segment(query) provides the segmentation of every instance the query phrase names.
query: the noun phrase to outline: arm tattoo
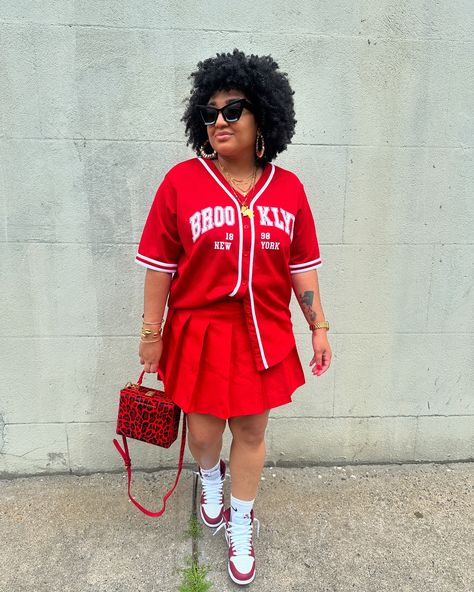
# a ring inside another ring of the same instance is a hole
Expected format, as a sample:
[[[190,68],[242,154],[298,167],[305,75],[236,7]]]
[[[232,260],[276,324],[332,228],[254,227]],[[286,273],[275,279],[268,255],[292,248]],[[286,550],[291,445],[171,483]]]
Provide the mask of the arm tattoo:
[[[315,322],[317,317],[316,313],[312,308],[314,297],[314,291],[305,291],[304,293],[299,295],[299,299],[300,305],[309,323]]]

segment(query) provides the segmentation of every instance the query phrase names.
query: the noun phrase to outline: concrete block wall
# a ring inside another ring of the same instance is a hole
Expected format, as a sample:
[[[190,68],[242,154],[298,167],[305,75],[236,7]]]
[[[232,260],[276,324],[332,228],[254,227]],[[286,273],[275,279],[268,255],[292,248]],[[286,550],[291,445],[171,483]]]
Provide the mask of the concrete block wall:
[[[113,446],[119,387],[138,375],[137,336],[142,305],[143,270],[133,263],[136,246],[154,191],[168,167],[189,156],[180,119],[189,89],[188,76],[199,60],[237,47],[249,53],[272,54],[289,76],[294,89],[298,123],[294,142],[276,163],[294,170],[304,182],[314,210],[324,264],[319,272],[323,306],[332,329],[329,335],[334,355],[331,369],[319,379],[308,375],[307,384],[295,394],[293,404],[272,411],[268,432],[268,461],[278,463],[343,463],[462,460],[474,458],[473,301],[474,266],[473,123],[474,84],[473,61],[474,4],[468,0],[350,1],[201,2],[56,0],[29,2],[6,0],[0,6],[0,92],[1,296],[0,474],[4,475],[122,470],[122,461]],[[152,468],[176,465],[178,447],[164,450],[134,442],[131,446],[135,467]],[[296,302],[292,304],[301,358],[306,369],[311,356],[308,332]]]

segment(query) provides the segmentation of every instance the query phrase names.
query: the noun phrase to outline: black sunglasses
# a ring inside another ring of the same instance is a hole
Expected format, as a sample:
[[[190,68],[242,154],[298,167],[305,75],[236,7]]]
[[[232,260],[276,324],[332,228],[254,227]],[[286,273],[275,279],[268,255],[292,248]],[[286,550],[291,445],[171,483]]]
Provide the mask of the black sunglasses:
[[[240,118],[244,107],[250,111],[253,111],[253,106],[245,99],[237,99],[230,102],[222,108],[217,108],[210,105],[198,105],[195,107],[200,111],[203,121],[206,126],[213,125],[216,123],[219,113],[222,113],[224,120],[228,123],[232,123],[238,121]]]

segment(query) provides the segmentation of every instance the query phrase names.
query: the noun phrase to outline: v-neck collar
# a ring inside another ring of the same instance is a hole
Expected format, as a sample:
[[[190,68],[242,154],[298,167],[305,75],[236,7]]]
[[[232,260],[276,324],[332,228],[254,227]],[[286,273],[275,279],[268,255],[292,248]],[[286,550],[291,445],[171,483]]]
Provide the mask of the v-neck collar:
[[[212,170],[220,180],[232,194],[235,193],[239,196],[240,200],[247,200],[250,192],[252,198],[257,194],[268,178],[272,167],[270,163],[265,163],[264,168],[261,175],[257,181],[253,189],[250,190],[246,197],[234,188],[232,186],[216,164],[215,164],[214,160],[208,159],[205,164],[211,165]]]

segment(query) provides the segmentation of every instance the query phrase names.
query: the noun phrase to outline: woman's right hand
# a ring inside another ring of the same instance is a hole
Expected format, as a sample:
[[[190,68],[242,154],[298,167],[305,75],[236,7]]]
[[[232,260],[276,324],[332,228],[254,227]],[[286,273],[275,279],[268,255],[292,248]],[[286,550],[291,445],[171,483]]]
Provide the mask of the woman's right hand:
[[[144,367],[144,371],[147,373],[156,373],[158,370],[158,364],[161,357],[162,352],[163,348],[163,343],[161,338],[159,341],[151,343],[151,342],[140,341],[139,350],[139,354],[140,362]]]

